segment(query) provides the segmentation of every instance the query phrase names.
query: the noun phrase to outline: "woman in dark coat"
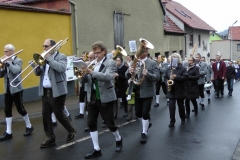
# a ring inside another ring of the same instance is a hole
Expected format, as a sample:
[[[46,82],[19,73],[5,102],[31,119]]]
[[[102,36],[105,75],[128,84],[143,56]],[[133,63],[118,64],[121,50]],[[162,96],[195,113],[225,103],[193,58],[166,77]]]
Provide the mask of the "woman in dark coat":
[[[168,92],[167,94],[167,98],[169,98],[169,106],[170,118],[170,122],[169,127],[173,127],[176,121],[175,117],[176,105],[176,101],[177,101],[179,113],[179,115],[181,119],[181,123],[184,124],[185,122],[185,117],[184,100],[186,96],[186,89],[185,82],[187,79],[188,75],[186,69],[182,66],[182,62],[181,57],[178,53],[174,53],[171,55],[171,59],[174,58],[178,58],[178,64],[176,68],[175,69],[174,68],[171,76],[171,64],[170,66],[166,71],[166,73],[164,77],[165,82],[169,89],[169,87],[167,81],[170,79],[174,81],[174,83],[171,87],[171,92]]]
[[[198,85],[199,73],[199,69],[195,64],[195,59],[193,57],[189,57],[188,62],[189,64],[187,68],[188,74],[188,79],[186,83],[186,93],[187,93],[185,102],[186,110],[186,118],[189,118],[190,112],[190,99],[194,107],[195,112],[195,116],[199,115],[198,114],[198,109],[197,100],[196,100],[199,96],[199,89]]]

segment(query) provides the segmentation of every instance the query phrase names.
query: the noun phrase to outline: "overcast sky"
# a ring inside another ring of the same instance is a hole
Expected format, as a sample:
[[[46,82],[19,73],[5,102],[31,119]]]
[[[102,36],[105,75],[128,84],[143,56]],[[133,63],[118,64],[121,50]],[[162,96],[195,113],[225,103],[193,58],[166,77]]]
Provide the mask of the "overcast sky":
[[[180,3],[191,11],[211,26],[218,32],[228,29],[228,27],[233,25],[232,24],[237,20],[239,21],[233,26],[240,26],[240,0],[173,0]]]

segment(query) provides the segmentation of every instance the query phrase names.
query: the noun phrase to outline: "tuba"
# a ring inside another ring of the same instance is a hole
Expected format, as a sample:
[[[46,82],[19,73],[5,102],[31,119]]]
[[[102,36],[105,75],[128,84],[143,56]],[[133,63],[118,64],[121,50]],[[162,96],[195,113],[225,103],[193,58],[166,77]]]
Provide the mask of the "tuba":
[[[3,68],[4,67],[4,63],[10,58],[22,52],[23,50],[23,49],[9,56],[4,56],[0,58],[0,68]]]
[[[127,56],[127,53],[121,46],[117,45],[116,47],[117,49],[114,54],[112,59],[115,60],[116,60],[118,56],[122,56],[120,57],[125,56]]]
[[[145,69],[145,62],[141,60],[141,59],[145,52],[149,49],[154,49],[154,46],[148,41],[146,39],[140,38],[139,40],[141,44],[140,43],[140,48],[139,46],[137,53],[136,51],[135,57],[133,61],[131,66],[134,70],[131,76],[131,79],[135,85],[139,86],[143,81],[145,77],[146,76],[141,74],[142,72],[142,68],[139,62],[141,62],[143,65],[143,69]]]

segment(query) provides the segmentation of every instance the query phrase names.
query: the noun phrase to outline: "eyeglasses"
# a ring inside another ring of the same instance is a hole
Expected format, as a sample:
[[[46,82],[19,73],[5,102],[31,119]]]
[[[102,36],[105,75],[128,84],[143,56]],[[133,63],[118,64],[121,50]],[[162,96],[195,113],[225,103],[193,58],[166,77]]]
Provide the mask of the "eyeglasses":
[[[4,51],[6,53],[10,51]]]
[[[187,60],[190,61],[194,61],[192,60]]]
[[[99,54],[105,49],[102,49],[101,52],[96,52],[93,54]]]
[[[43,48],[46,48],[50,46],[51,45],[43,45]]]

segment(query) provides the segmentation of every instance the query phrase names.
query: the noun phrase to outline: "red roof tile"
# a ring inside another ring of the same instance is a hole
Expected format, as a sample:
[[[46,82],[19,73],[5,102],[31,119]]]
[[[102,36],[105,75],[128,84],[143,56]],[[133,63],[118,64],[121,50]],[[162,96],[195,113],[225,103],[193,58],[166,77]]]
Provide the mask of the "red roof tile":
[[[0,0],[0,3],[11,3],[9,4],[16,3],[25,3],[29,2],[40,1],[38,0]]]
[[[170,18],[166,16],[167,24],[164,24],[164,29],[166,32],[181,33],[186,33],[180,29]]]
[[[194,28],[199,29],[212,31],[216,31],[216,30],[201,19],[196,15],[179,3],[174,1],[168,0],[162,0],[162,2],[167,2],[166,7],[167,11],[168,11],[177,17],[182,21],[188,26]]]
[[[232,37],[232,40],[240,40],[240,26],[235,26],[233,27],[229,27],[229,33],[228,36],[230,40],[231,38]],[[231,35],[232,33],[232,36]]]

